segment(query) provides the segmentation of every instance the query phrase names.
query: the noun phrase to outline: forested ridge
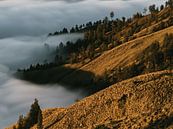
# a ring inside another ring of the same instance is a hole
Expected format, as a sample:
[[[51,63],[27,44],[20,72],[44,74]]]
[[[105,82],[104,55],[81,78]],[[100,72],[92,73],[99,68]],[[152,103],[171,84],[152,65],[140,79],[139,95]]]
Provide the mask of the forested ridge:
[[[57,47],[56,52],[56,56],[54,62],[50,63],[50,65],[46,64],[44,68],[49,67],[53,67],[56,65],[60,65],[68,63],[78,63],[80,62],[85,64],[86,63],[94,59],[99,56],[105,51],[109,50],[122,44],[126,42],[158,31],[173,25],[173,8],[172,1],[170,0],[164,3],[166,4],[159,7],[156,7],[156,5],[152,5],[147,8],[146,9],[145,7],[143,12],[138,12],[131,17],[129,18],[123,17],[114,19],[116,12],[111,12],[109,17],[105,17],[103,20],[99,20],[95,22],[91,22],[91,21],[85,24],[80,25],[76,25],[69,30],[66,28],[62,29],[64,30],[53,32],[55,33],[51,33],[47,36],[54,36],[62,34],[73,33],[84,33],[84,39],[79,39],[75,42],[67,41],[69,42],[63,43],[61,42]],[[31,66],[32,70],[34,66]],[[147,9],[148,11],[150,13],[147,13]]]
[[[47,35],[50,36],[55,36],[63,33],[69,33],[84,32],[84,39],[79,39],[75,42],[60,43],[56,50],[56,56],[54,61],[50,63],[43,64],[31,65],[30,68],[21,70],[19,68],[19,73],[22,73],[22,78],[37,83],[60,83],[63,78],[70,73],[76,69],[63,67],[67,64],[80,64],[80,66],[83,66],[96,58],[100,56],[105,52],[133,40],[143,36],[148,35],[173,25],[173,2],[170,0],[165,3],[166,4],[159,7],[157,7],[154,5],[149,6],[148,10],[145,8],[143,13],[138,12],[131,17],[127,19],[123,16],[122,19],[114,19],[115,13],[111,12],[109,17],[106,17],[102,20],[94,22],[89,22],[85,24],[73,27],[68,31],[65,27],[62,31],[52,34]],[[172,34],[164,34],[164,41],[153,41],[152,45],[145,49],[141,54],[136,61],[136,63],[130,66],[122,68],[121,67],[117,67],[111,70],[106,70],[104,75],[100,76],[92,75],[95,73],[85,73],[85,71],[78,71],[78,73],[86,77],[85,82],[81,80],[81,84],[87,87],[89,85],[94,85],[99,88],[95,90],[104,88],[110,85],[115,83],[144,73],[149,72],[172,68],[171,63],[172,65],[173,38]],[[75,82],[67,84],[68,85],[78,87],[79,84]],[[150,12],[147,14],[147,10]],[[37,75],[43,73],[39,76]]]

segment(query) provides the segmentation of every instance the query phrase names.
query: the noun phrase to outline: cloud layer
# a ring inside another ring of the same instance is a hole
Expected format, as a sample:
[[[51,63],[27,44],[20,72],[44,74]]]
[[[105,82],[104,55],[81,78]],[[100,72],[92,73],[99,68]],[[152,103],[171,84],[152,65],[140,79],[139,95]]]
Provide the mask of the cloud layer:
[[[36,36],[51,32],[61,28],[65,26],[69,27],[78,24],[84,23],[88,21],[92,21],[103,18],[104,16],[109,15],[109,12],[113,10],[117,13],[114,14],[118,17],[133,15],[132,14],[137,11],[142,11],[144,7],[146,7],[152,3],[158,4],[163,3],[163,0],[134,0],[123,1],[121,0],[112,0],[110,1],[104,0],[98,1],[100,0],[65,0],[66,2],[63,0],[10,0],[0,1],[0,13],[1,11],[0,19],[1,23],[0,24],[0,38],[5,37],[23,35],[27,35]]]
[[[33,102],[34,98],[38,98],[41,106],[42,108],[55,107],[63,107],[73,103],[75,100],[81,98],[81,96],[80,91],[75,93],[70,92],[63,88],[64,87],[53,85],[55,86],[50,86],[48,85],[43,87],[18,80],[11,78],[10,80],[9,76],[4,74],[0,72],[0,76],[2,80],[3,77],[3,80],[7,79],[5,83],[0,85],[0,99],[1,97],[0,104],[0,128],[4,128],[13,123],[17,120],[19,115],[24,114],[29,111],[31,103]]]
[[[71,104],[76,99],[81,97],[80,92],[72,92],[68,91],[61,86],[55,85],[40,86],[29,83],[19,80],[15,79],[11,74],[18,68],[27,67],[31,64],[36,64],[34,63],[42,62],[46,59],[53,60],[55,56],[51,53],[53,53],[56,47],[61,41],[65,42],[69,40],[73,41],[79,38],[82,38],[82,34],[74,34],[70,35],[64,35],[48,38],[44,36],[38,37],[25,36],[19,37],[12,37],[0,39],[0,128],[4,128],[13,122],[17,120],[19,114],[23,114],[27,112],[34,98],[38,98],[42,107],[44,108],[48,107],[52,107],[65,106]],[[49,44],[49,47],[45,47],[43,43]]]

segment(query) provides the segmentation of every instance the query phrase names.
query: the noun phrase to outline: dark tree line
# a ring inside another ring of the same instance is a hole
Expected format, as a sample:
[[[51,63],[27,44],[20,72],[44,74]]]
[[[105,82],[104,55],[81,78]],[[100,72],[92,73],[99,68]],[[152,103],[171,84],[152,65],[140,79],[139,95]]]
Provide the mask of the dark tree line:
[[[54,32],[55,33],[49,33],[48,36],[53,36],[63,34],[68,34],[69,33],[67,28],[63,28],[63,30]]]

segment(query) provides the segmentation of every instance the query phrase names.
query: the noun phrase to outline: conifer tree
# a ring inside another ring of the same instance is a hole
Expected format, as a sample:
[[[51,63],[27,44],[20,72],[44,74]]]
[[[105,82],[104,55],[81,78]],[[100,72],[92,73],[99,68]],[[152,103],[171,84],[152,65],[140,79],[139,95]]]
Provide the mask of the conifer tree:
[[[24,121],[23,115],[21,115],[19,116],[18,125],[18,129],[24,129],[23,126],[24,126],[23,123],[23,119]]]
[[[43,119],[42,116],[42,111],[40,109],[38,113],[38,117],[37,128],[39,129],[43,129],[42,120]]]
[[[111,13],[110,11],[110,16],[112,20],[114,16],[114,14],[113,10]]]
[[[38,120],[38,116],[40,109],[41,111],[39,104],[38,105],[38,101],[36,98],[34,102],[31,106],[31,110],[30,108],[29,117],[28,115],[29,119],[28,123],[31,128],[34,124],[36,124]]]

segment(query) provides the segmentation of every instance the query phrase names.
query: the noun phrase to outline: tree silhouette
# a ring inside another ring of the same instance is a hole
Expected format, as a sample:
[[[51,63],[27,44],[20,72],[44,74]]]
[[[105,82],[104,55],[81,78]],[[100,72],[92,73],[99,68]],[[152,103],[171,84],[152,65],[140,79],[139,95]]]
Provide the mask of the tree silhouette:
[[[164,5],[161,5],[160,7],[160,11],[164,9]]]
[[[110,16],[112,20],[114,16],[114,14],[113,10],[111,13],[110,11]]]
[[[156,7],[154,3],[153,5],[149,6],[149,10],[151,14],[156,12]]]
[[[143,11],[144,14],[148,13],[147,12],[147,8],[144,8]]]
[[[20,115],[19,117],[18,124],[18,128],[16,129],[24,129],[24,126],[23,128],[24,124],[23,125],[24,121],[23,115]]]
[[[27,125],[30,127],[31,127],[35,124],[36,124],[38,120],[38,116],[40,109],[41,111],[39,104],[38,105],[38,101],[36,98],[34,102],[31,106],[31,107],[28,117]]]
[[[40,109],[38,113],[38,117],[37,128],[39,129],[43,129],[42,120],[43,119],[42,116],[42,111]]]

